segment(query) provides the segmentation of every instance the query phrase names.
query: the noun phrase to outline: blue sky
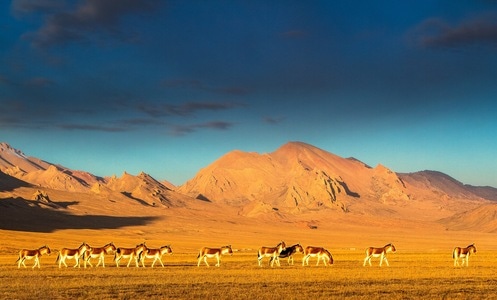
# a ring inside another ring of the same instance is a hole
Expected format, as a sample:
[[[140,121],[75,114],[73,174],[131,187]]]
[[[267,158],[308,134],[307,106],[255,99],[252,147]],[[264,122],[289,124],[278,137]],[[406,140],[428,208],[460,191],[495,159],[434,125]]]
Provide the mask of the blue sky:
[[[69,0],[14,0],[0,2],[0,139],[30,155],[74,169],[85,170],[100,176],[145,172],[178,185],[193,177],[201,169],[231,150],[271,152],[288,141],[303,141],[344,157],[352,156],[374,166],[380,163],[397,172],[413,172],[427,169],[442,171],[467,184],[497,186],[497,0],[430,1],[245,1]]]

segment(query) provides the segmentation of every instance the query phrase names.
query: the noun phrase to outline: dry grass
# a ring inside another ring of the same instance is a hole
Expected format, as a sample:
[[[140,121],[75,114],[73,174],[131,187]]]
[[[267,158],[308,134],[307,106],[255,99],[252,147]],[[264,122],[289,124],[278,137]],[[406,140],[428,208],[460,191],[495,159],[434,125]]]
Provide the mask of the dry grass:
[[[18,269],[14,263],[17,257],[10,255],[0,256],[0,297],[10,299],[46,298],[57,299],[87,299],[91,298],[106,299],[116,298],[127,299],[135,298],[158,299],[176,298],[183,299],[201,298],[238,299],[275,299],[342,298],[365,299],[382,298],[386,296],[390,299],[422,298],[426,299],[485,298],[497,298],[495,270],[497,266],[497,259],[492,252],[479,252],[471,258],[469,268],[453,268],[450,252],[435,251],[428,253],[401,251],[389,255],[390,267],[379,267],[377,260],[373,262],[373,267],[362,267],[363,251],[337,250],[330,249],[334,256],[335,264],[331,267],[315,266],[315,260],[311,259],[310,266],[302,267],[301,256],[297,254],[295,266],[288,266],[286,260],[282,260],[281,267],[269,268],[265,259],[263,268],[258,267],[255,251],[237,252],[233,256],[223,257],[220,267],[196,267],[196,253],[176,253],[163,259],[166,267],[144,268],[115,268],[111,256],[107,256],[107,267],[82,269],[67,268],[59,269],[54,263],[56,255],[42,257],[41,269]]]

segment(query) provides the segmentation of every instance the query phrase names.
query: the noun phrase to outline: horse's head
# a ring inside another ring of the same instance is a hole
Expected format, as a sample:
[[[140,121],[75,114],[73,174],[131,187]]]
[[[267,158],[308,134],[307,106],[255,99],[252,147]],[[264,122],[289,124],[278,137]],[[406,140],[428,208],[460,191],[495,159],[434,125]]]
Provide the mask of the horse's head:
[[[231,245],[226,245],[228,246],[223,246],[221,249],[221,254],[225,255],[228,254],[233,255],[233,253]]]

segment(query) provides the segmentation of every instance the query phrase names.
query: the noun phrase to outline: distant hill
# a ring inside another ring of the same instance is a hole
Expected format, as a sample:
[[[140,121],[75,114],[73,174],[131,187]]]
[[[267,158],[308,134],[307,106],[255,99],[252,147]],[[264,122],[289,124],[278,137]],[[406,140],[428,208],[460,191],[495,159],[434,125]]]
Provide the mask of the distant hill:
[[[5,143],[0,143],[0,199],[4,199],[3,205],[13,211],[17,207],[24,208],[11,215],[22,215],[26,211],[33,213],[32,204],[39,208],[34,214],[50,211],[58,217],[63,210],[69,215],[73,213],[92,213],[115,215],[135,215],[154,209],[153,214],[159,213],[155,208],[172,209],[183,209],[181,213],[194,217],[210,208],[219,214],[236,212],[237,216],[253,218],[292,220],[315,227],[321,220],[333,219],[348,222],[367,221],[372,225],[385,219],[421,222],[436,222],[455,230],[471,226],[494,232],[497,214],[487,212],[497,197],[497,189],[490,187],[476,187],[464,184],[443,173],[435,171],[423,171],[412,173],[397,173],[382,165],[371,167],[355,158],[344,158],[302,142],[289,142],[273,152],[262,154],[237,150],[227,153],[197,173],[194,177],[178,188],[166,181],[160,182],[143,172],[135,176],[125,172],[120,176],[100,177],[84,171],[74,170],[29,156]],[[40,202],[40,194],[46,201]]]
[[[435,203],[441,194],[452,199],[472,199],[477,200],[488,199],[482,191],[476,193],[474,188],[463,185],[447,175],[439,172],[423,172],[408,174],[398,174],[381,165],[372,168],[355,158],[343,158],[308,144],[297,142],[290,142],[271,153],[263,154],[235,151],[228,153],[202,170],[193,178],[177,189],[181,192],[192,196],[241,207],[243,212],[248,215],[255,215],[269,212],[273,210],[296,213],[329,208],[343,212],[356,211],[371,211],[375,203],[388,204],[392,206],[411,205],[415,199],[429,199]]]
[[[176,193],[171,189],[175,186],[165,181],[161,183],[143,172],[136,176],[124,173],[120,179],[115,176],[105,178],[96,176],[86,171],[72,170],[63,166],[47,162],[37,158],[27,156],[21,151],[12,147],[6,143],[0,143],[0,169],[2,177],[0,177],[0,188],[10,188],[28,184],[39,187],[69,192],[88,193],[92,193],[106,195],[111,195],[114,193],[121,194],[144,205],[183,206],[185,197]],[[14,178],[18,180],[17,183]]]

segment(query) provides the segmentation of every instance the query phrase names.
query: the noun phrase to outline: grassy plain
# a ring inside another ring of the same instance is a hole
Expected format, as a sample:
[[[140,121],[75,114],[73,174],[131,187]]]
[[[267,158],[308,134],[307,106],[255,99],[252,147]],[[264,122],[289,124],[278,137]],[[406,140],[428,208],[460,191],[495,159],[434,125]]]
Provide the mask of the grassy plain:
[[[450,251],[411,252],[406,250],[389,255],[390,267],[378,267],[378,260],[373,260],[373,267],[362,267],[363,250],[339,249],[329,249],[334,256],[335,264],[328,267],[315,265],[315,260],[311,259],[309,266],[302,267],[300,253],[295,256],[295,265],[289,266],[285,260],[281,260],[281,267],[270,268],[265,259],[263,268],[258,266],[255,251],[242,251],[223,257],[220,268],[212,266],[196,266],[196,253],[176,253],[163,259],[165,267],[150,268],[151,261],[147,263],[148,268],[116,268],[112,261],[112,256],[106,256],[107,268],[58,268],[55,264],[56,253],[41,258],[41,269],[31,269],[32,260],[27,262],[28,268],[18,269],[15,263],[17,258],[14,254],[0,256],[0,299],[172,299],[195,299],[200,298],[215,299],[300,299],[323,298],[377,299],[387,297],[391,299],[497,299],[496,254],[490,251],[480,251],[470,259],[469,267],[453,267]]]

